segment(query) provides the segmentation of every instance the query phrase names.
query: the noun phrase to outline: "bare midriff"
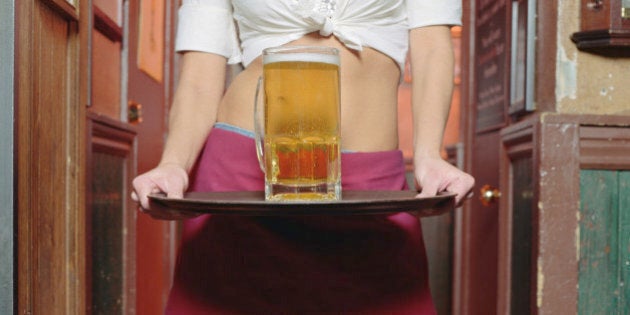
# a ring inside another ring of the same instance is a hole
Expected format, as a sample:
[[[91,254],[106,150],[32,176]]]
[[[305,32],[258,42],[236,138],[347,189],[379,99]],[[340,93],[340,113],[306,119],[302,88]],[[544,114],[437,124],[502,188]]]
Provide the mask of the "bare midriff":
[[[334,37],[322,37],[316,33],[312,33],[286,45],[305,45],[330,46],[339,49],[341,62],[340,68],[341,90],[341,126],[342,150],[369,152],[392,150],[398,147],[397,125],[397,101],[400,70],[396,62],[389,57],[375,50],[365,47],[360,51],[350,50]],[[253,110],[255,90],[258,79],[262,73],[262,58],[258,57],[232,80],[220,105],[217,120],[249,130],[253,130]]]

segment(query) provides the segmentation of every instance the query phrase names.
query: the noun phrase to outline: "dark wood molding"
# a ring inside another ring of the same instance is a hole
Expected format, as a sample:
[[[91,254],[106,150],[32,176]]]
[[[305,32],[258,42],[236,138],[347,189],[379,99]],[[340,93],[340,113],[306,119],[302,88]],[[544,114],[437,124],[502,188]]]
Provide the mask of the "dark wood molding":
[[[571,39],[579,50],[609,57],[618,58],[622,58],[630,57],[630,29],[626,30],[619,30],[611,29],[609,30],[598,30],[577,32],[572,34]]]
[[[122,42],[123,35],[123,31],[121,26],[112,19],[103,11],[95,5],[93,6],[94,22],[94,28],[100,32],[112,41],[117,42]]]
[[[623,128],[607,126],[581,125],[579,130],[580,136],[580,164],[582,169],[630,169],[630,128]],[[630,125],[630,117],[627,124]]]
[[[92,123],[91,135],[92,143],[101,144],[123,154],[128,154],[132,147],[137,132],[134,126],[101,114],[88,110],[86,116]]]
[[[77,8],[65,0],[39,0],[48,5],[54,10],[65,18],[69,20],[78,21],[79,19],[79,14]],[[76,1],[79,2],[79,0]]]

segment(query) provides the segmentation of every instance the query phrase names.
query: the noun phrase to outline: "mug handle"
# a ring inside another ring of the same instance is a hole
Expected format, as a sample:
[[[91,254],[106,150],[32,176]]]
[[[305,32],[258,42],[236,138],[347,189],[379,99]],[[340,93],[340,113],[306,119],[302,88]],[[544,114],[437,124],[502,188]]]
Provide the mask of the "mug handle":
[[[259,103],[259,99],[261,91],[260,90],[263,84],[262,75],[258,80],[256,88],[254,103],[254,129],[256,149],[257,156],[259,163],[259,165],[263,173],[265,173],[264,152],[264,101]]]

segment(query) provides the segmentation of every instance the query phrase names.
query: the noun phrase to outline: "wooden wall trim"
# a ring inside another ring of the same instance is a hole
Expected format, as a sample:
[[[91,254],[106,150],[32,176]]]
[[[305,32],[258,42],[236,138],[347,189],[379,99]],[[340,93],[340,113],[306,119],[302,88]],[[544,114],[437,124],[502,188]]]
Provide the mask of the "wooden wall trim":
[[[630,169],[630,128],[619,128],[603,126],[590,126],[580,126],[580,164],[583,169]],[[630,126],[630,116],[628,119]]]
[[[65,0],[39,0],[48,5],[54,10],[65,18],[69,20],[77,21],[79,18],[78,9]],[[76,1],[79,2],[79,0]]]
[[[498,257],[499,261],[498,265],[497,304],[497,314],[511,314],[512,278],[512,251],[511,247],[512,241],[513,214],[512,185],[514,181],[513,175],[511,169],[511,165],[514,160],[525,157],[531,157],[535,156],[535,136],[538,132],[538,126],[533,118],[518,124],[512,125],[501,130],[501,140],[502,144],[499,151],[500,159],[500,186],[503,193],[500,199],[498,248]],[[535,160],[533,164],[538,164]],[[533,252],[531,256],[536,256]],[[534,231],[531,235],[535,235]]]
[[[125,154],[132,148],[137,132],[136,128],[133,126],[114,119],[108,116],[96,113],[91,111],[87,111],[87,118],[94,123],[91,128],[91,139],[95,139],[92,141],[108,143],[115,142],[120,144],[111,146],[113,147],[118,147],[124,150]]]
[[[114,42],[121,42],[123,37],[123,32],[121,27],[104,12],[97,6],[93,6],[94,18],[94,28],[101,32],[103,34],[109,39]]]
[[[513,125],[503,129],[501,132],[501,136],[503,144],[502,150],[503,149],[506,156],[512,159],[524,155],[531,155],[533,150],[533,138],[536,125],[531,122],[535,121],[530,119],[520,124]]]
[[[579,129],[576,124],[563,122],[547,122],[543,121],[540,126],[540,132],[538,136],[539,150],[538,154],[539,166],[536,170],[535,189],[538,193],[537,214],[537,235],[536,286],[536,308],[538,314],[577,314],[577,287],[578,281],[577,268],[578,260],[576,250],[576,235],[578,226],[579,204],[579,149],[577,145],[579,138]]]

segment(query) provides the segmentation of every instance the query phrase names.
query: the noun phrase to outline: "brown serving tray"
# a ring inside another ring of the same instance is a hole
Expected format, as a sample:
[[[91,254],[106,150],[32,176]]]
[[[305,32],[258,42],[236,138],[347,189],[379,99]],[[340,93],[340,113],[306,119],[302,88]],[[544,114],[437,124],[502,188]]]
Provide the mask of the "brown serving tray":
[[[309,202],[297,201],[264,201],[264,191],[240,191],[236,192],[187,192],[182,199],[168,198],[163,194],[155,194],[149,196],[151,208],[164,208],[172,210],[208,214],[261,216],[296,215],[354,215],[405,212],[411,212],[420,217],[438,215],[453,210],[455,202],[455,194],[442,194],[432,197],[416,198],[417,192],[413,191],[343,191],[341,200]]]

